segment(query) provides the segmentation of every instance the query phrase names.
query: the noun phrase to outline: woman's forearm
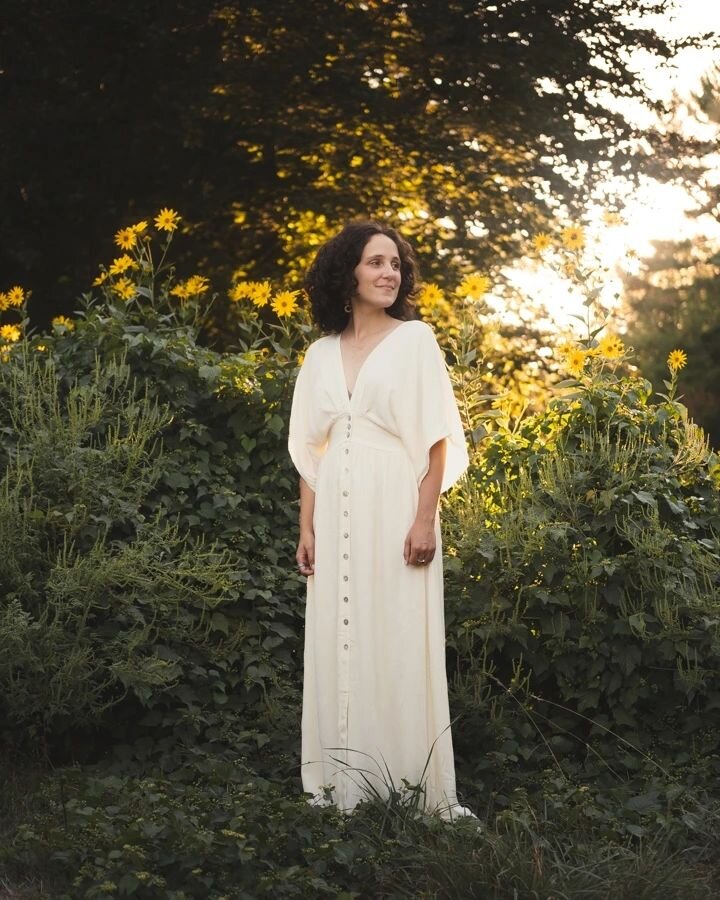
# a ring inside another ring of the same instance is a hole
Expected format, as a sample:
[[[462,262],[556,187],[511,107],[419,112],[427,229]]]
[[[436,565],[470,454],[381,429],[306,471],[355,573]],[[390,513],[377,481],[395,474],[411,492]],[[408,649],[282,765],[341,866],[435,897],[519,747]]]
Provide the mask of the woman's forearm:
[[[313,530],[313,519],[315,499],[315,493],[312,489],[302,477],[299,478],[300,490],[300,507],[299,522],[300,530]]]
[[[429,468],[419,487],[419,496],[416,521],[428,524],[434,522],[438,504],[444,471],[446,455],[446,438],[442,438],[430,448],[429,458]]]

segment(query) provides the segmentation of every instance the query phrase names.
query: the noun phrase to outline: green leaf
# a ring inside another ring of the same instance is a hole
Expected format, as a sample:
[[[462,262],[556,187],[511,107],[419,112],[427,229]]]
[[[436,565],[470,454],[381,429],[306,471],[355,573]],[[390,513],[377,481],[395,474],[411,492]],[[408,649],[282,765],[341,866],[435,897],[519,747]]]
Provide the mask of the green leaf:
[[[221,370],[219,366],[201,365],[198,369],[199,376],[204,380],[212,383],[216,382]]]
[[[653,789],[647,792],[628,799],[625,803],[625,808],[641,813],[647,813],[657,811],[661,809],[658,791]]]
[[[657,505],[657,501],[655,497],[651,494],[645,491],[641,490],[634,490],[630,492],[641,502],[645,504],[654,506]]]
[[[229,622],[225,615],[215,611],[210,618],[210,625],[212,630],[221,632],[227,636],[229,633]]]

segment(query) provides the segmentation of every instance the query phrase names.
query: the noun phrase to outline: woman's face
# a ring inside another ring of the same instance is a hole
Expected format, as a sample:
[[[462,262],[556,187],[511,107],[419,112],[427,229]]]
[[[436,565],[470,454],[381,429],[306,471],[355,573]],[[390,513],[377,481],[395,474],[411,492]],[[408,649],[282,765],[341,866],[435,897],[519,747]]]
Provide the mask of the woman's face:
[[[357,285],[355,298],[356,302],[364,303],[375,308],[389,308],[396,301],[401,283],[401,264],[397,246],[392,239],[382,234],[374,234],[365,245],[360,261],[354,271]]]

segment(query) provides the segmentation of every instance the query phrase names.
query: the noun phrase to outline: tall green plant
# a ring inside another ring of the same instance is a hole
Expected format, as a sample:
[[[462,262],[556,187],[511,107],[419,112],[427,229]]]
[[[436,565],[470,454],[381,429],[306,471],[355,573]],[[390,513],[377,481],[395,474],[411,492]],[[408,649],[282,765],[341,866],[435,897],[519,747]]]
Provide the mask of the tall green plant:
[[[232,568],[227,556],[182,533],[177,524],[161,516],[144,516],[140,511],[143,499],[160,478],[164,459],[157,440],[169,413],[131,384],[129,366],[122,360],[96,363],[89,375],[66,386],[59,380],[54,360],[25,346],[0,368],[5,467],[0,482],[0,537],[4,551],[0,559],[0,696],[4,722],[16,732],[46,737],[101,724],[108,711],[131,695],[141,702],[179,680],[180,666],[159,649],[162,642],[203,644],[213,610],[230,588]],[[195,618],[187,613],[194,606],[202,613]]]
[[[453,539],[458,557],[449,566],[449,593],[458,597],[449,612],[450,644],[455,656],[457,706],[465,711],[461,736],[485,744],[475,772],[488,768],[489,759],[514,765],[521,759],[543,765],[549,760],[598,765],[616,773],[639,767],[643,755],[687,765],[720,748],[720,487],[718,460],[676,396],[678,373],[686,358],[680,350],[670,355],[667,392],[653,400],[651,384],[623,366],[628,354],[618,337],[600,337],[605,323],[592,323],[590,312],[598,291],[590,284],[585,338],[560,348],[570,375],[546,410],[511,429],[502,421],[479,449],[463,496],[456,507]],[[584,277],[581,234],[573,251],[579,280]]]

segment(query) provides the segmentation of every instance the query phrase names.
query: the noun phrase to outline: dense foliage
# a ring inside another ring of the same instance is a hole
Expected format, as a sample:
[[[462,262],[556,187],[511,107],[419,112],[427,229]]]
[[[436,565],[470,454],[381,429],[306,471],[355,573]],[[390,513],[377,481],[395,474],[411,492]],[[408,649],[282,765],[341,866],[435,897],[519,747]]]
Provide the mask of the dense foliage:
[[[643,765],[643,754],[651,756],[660,772],[678,767],[693,779],[717,779],[720,762],[720,469],[700,430],[687,420],[683,407],[674,400],[651,402],[649,382],[604,374],[575,387],[551,403],[546,412],[524,422],[514,434],[498,432],[485,442],[473,473],[472,502],[458,511],[454,586],[459,598],[452,608],[451,636],[463,697],[462,741],[468,755],[476,740],[489,752],[479,767],[484,780],[499,778],[498,763],[541,768],[558,758],[566,771],[623,778]],[[504,703],[504,729],[487,711]],[[504,689],[514,694],[511,704],[504,699]]]
[[[309,806],[302,797],[298,770],[303,584],[295,569],[297,478],[285,450],[292,382],[311,328],[298,299],[281,291],[270,306],[263,285],[244,284],[238,314],[242,350],[221,355],[198,342],[208,284],[198,275],[178,284],[153,258],[143,222],[125,240],[136,260],[118,262],[96,296],[85,295],[74,320],[59,320],[48,334],[15,333],[0,346],[0,535],[10,551],[0,561],[0,768],[7,788],[0,799],[0,875],[31,881],[32,896],[176,898],[362,896],[526,897],[545,896],[711,897],[718,880],[717,781],[719,762],[720,499],[718,461],[676,397],[683,354],[675,352],[666,396],[653,399],[648,382],[625,374],[623,344],[594,330],[558,355],[573,375],[546,410],[517,422],[501,402],[488,413],[470,296],[453,331],[437,336],[446,344],[473,458],[468,475],[443,501],[449,666],[459,789],[481,818],[448,825],[420,814],[398,795],[363,805],[352,818]],[[580,268],[578,233],[565,236]],[[174,225],[168,210],[158,220],[170,239]],[[265,303],[269,326],[256,316]],[[466,279],[461,294],[480,284]]]
[[[17,342],[0,369],[3,473],[0,524],[6,549],[0,567],[3,596],[0,627],[3,740],[17,751],[40,739],[49,756],[95,758],[109,743],[131,742],[148,733],[157,747],[163,735],[191,741],[232,731],[236,747],[268,741],[262,718],[275,716],[292,733],[293,723],[273,708],[272,684],[297,704],[297,655],[301,625],[300,582],[294,572],[291,497],[296,490],[281,440],[292,369],[277,355],[270,363],[257,347],[244,354],[223,357],[198,345],[195,332],[164,293],[155,305],[122,304],[113,293],[102,305],[87,297],[75,322],[55,325],[52,334]],[[273,748],[283,753],[282,739]]]

